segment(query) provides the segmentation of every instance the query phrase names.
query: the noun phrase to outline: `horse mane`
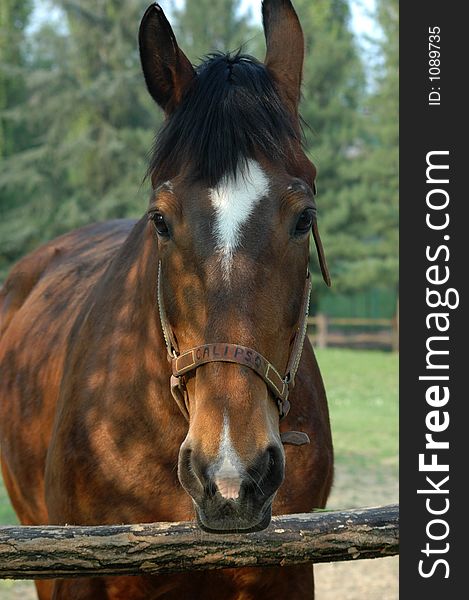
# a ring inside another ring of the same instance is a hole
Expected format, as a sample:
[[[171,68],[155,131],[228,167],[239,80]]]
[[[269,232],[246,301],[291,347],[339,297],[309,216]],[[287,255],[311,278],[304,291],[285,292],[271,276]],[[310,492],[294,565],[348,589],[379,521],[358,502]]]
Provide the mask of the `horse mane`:
[[[283,104],[266,67],[255,58],[238,52],[234,54],[215,53],[209,55],[197,69],[197,76],[177,108],[163,125],[155,141],[148,171],[149,176],[155,174],[159,182],[168,180],[177,175],[184,168],[189,168],[189,176],[213,188],[222,177],[231,175],[236,177],[239,167],[260,153],[271,160],[286,160],[292,152],[292,143],[300,141],[292,118]]]

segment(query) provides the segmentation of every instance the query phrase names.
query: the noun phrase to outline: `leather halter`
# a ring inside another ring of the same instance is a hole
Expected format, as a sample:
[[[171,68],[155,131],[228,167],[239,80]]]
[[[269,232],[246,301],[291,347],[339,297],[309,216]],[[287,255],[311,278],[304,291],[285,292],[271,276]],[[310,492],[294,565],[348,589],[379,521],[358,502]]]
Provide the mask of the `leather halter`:
[[[188,373],[195,370],[200,366],[212,362],[228,362],[238,364],[250,368],[263,379],[276,401],[281,420],[289,413],[290,405],[288,400],[289,392],[293,387],[303,348],[307,327],[307,321],[311,288],[311,278],[308,270],[305,284],[297,327],[285,374],[283,377],[270,361],[254,349],[240,345],[226,342],[210,343],[197,346],[181,353],[169,322],[163,301],[162,286],[161,261],[159,261],[158,270],[157,298],[161,324],[169,359],[172,367],[171,390],[173,397],[185,418],[189,422],[188,400],[184,376]],[[299,445],[310,442],[308,437],[305,433],[292,431],[282,434],[284,443]]]

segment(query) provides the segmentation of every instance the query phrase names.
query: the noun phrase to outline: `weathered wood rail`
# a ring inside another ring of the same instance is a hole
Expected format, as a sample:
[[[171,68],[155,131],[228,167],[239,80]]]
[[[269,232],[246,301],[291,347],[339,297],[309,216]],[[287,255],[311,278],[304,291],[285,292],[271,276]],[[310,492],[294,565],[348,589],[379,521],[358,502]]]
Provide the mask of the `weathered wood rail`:
[[[350,347],[367,345],[391,348],[396,353],[399,349],[399,319],[397,314],[393,319],[375,318],[343,318],[329,317],[319,312],[316,316],[308,317],[307,323],[309,328],[310,338],[314,345],[320,348],[325,348],[329,346],[345,346]],[[349,329],[359,330],[353,332]]]
[[[27,579],[62,578],[89,576],[159,574],[193,570],[216,569],[249,566],[279,566],[312,562],[329,562],[390,556],[399,553],[399,505],[390,505],[381,507],[341,511],[298,514],[274,517],[270,526],[265,531],[247,534],[206,534],[193,522],[105,526],[15,526],[0,527],[0,578]]]

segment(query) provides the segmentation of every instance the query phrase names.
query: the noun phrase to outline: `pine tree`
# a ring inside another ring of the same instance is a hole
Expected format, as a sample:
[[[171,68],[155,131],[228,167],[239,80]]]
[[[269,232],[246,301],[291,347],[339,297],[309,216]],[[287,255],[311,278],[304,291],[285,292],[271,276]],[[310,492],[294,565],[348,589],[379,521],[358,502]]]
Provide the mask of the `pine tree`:
[[[53,0],[52,4],[60,9],[59,20],[43,25],[40,30],[26,37],[25,28],[32,0],[0,0],[0,25],[2,29],[0,67],[0,192],[1,204],[0,239],[0,274],[10,262],[42,241],[87,222],[114,217],[142,214],[147,198],[147,188],[141,184],[146,167],[146,156],[162,116],[146,92],[140,69],[137,46],[137,29],[146,4],[141,0],[130,0],[124,3],[112,0]],[[317,168],[319,223],[334,282],[333,291],[353,292],[377,285],[394,286],[397,277],[397,0],[377,0],[377,18],[385,34],[376,51],[384,56],[372,97],[368,98],[360,56],[349,22],[350,18],[347,0],[294,0],[306,37],[306,49],[302,112],[305,119],[306,148]],[[194,62],[210,51],[242,48],[263,59],[263,35],[240,10],[241,0],[187,0],[183,9],[174,12],[171,18],[180,45]]]
[[[304,128],[307,152],[317,168],[318,208],[318,220],[333,281],[333,293],[351,288],[345,283],[348,266],[344,267],[341,259],[344,255],[353,262],[360,261],[366,253],[359,228],[366,199],[357,197],[355,192],[360,181],[360,173],[356,165],[360,157],[363,133],[360,113],[365,93],[365,79],[358,47],[350,26],[350,14],[347,0],[296,0],[295,5],[304,31],[306,51],[305,55],[303,97],[300,110],[305,123]],[[324,294],[324,288],[314,288],[317,293]],[[312,248],[313,269],[316,270],[314,252]]]
[[[308,151],[318,170],[318,205],[319,223],[333,280],[332,293],[352,293],[371,289],[377,286],[391,287],[397,278],[397,179],[395,171],[397,151],[397,138],[392,132],[397,132],[397,101],[387,68],[383,70],[376,94],[371,99],[366,86],[362,58],[350,26],[349,6],[346,0],[318,0],[312,3],[307,0],[296,0],[296,6],[305,32],[306,48],[302,114],[308,126],[305,131]],[[389,42],[395,47],[397,37],[391,40],[387,39],[376,50],[377,54],[390,52]],[[383,11],[390,2],[380,0]],[[387,93],[386,108],[381,96]]]
[[[9,119],[7,114],[8,108],[24,99],[25,89],[22,69],[26,61],[25,42],[25,31],[32,9],[32,0],[0,0],[0,132],[0,157],[9,155],[25,143],[25,136],[20,125]]]
[[[368,100],[367,112],[364,121],[364,138],[357,166],[361,175],[353,195],[364,209],[361,223],[357,223],[354,234],[362,238],[362,256],[360,260],[355,260],[343,250],[339,261],[344,271],[343,285],[348,288],[355,289],[374,286],[396,289],[398,278],[398,102],[398,0],[378,0],[376,18],[381,28],[382,35],[375,43],[375,51],[379,58],[375,79],[374,88]],[[354,211],[359,209],[354,203]]]
[[[390,285],[397,286],[398,280],[398,246],[399,190],[398,165],[399,159],[399,114],[398,110],[399,84],[399,0],[377,0],[377,19],[384,36],[377,42],[383,62],[376,79],[377,86],[370,103],[370,110],[373,116],[373,132],[377,138],[372,157],[372,164],[369,169],[375,182],[377,203],[381,208],[379,219],[381,223],[381,235],[383,250],[387,258],[386,280]]]
[[[26,86],[26,72],[27,56],[26,29],[32,9],[32,0],[0,0],[0,167],[6,163],[10,157],[27,148],[29,144],[29,132],[24,122],[15,114],[15,106],[24,101],[27,95]],[[21,254],[19,249],[28,239],[31,232],[27,232],[21,225],[23,215],[20,210],[17,196],[12,189],[0,187],[0,276],[7,266]],[[13,232],[12,223],[16,224]]]
[[[88,222],[109,218],[140,215],[146,208],[148,189],[141,184],[146,170],[146,158],[161,118],[159,109],[154,105],[146,91],[139,64],[137,30],[144,8],[139,0],[130,0],[124,3],[113,0],[79,0],[58,0],[53,4],[60,9],[59,21],[46,24],[30,38],[26,101],[17,103],[12,110],[18,120],[27,126],[30,137],[28,147],[8,157],[0,167],[0,194],[14,194],[18,215],[5,223],[0,248],[1,260],[10,263],[14,244],[23,253],[40,242]]]
[[[243,52],[256,54],[261,38],[260,30],[250,25],[249,20],[249,15],[241,14],[241,0],[186,0],[183,9],[174,11],[175,23],[174,28],[179,44],[191,61],[196,64],[200,63],[204,56],[215,51],[235,51],[241,48]]]

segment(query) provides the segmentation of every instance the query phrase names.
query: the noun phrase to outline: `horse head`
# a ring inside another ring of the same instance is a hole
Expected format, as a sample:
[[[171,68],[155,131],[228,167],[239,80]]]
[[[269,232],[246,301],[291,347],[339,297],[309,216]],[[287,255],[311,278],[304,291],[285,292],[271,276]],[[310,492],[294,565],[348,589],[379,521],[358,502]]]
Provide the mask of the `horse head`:
[[[330,281],[316,225],[315,168],[302,150],[298,109],[305,42],[299,21],[289,0],[264,0],[263,19],[267,50],[264,63],[241,53],[211,55],[195,69],[180,48],[162,9],[156,3],[148,8],[140,24],[139,43],[143,73],[150,94],[167,116],[154,148],[150,169],[153,190],[148,211],[148,226],[154,232],[158,270],[158,305],[173,373],[172,384],[174,397],[188,421],[188,433],[179,451],[178,480],[193,499],[201,528],[212,531],[252,531],[265,528],[270,522],[272,501],[284,478],[285,456],[278,424],[288,411],[288,397],[301,354],[310,286],[308,269],[310,233],[312,229],[324,278]]]

